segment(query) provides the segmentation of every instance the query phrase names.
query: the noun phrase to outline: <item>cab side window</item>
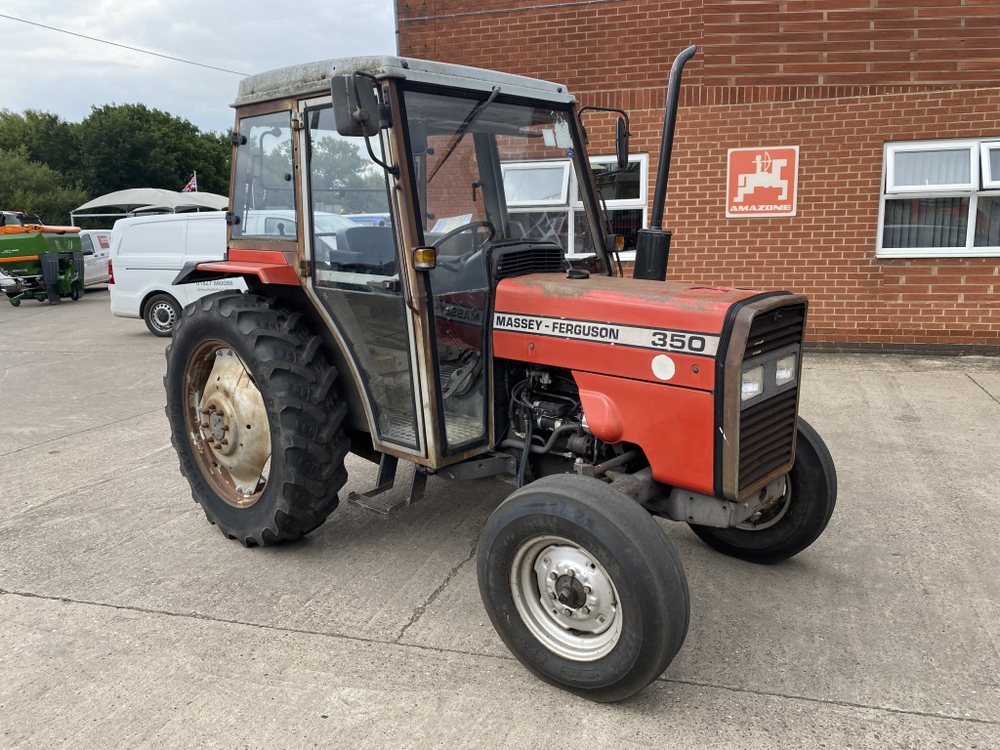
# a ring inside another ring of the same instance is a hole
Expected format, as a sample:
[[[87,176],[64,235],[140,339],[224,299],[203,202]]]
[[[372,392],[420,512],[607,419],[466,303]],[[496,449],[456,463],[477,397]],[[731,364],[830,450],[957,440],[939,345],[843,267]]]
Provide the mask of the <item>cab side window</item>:
[[[239,126],[239,142],[236,157],[236,175],[234,187],[234,212],[240,221],[232,227],[232,237],[263,237],[280,240],[297,240],[296,196],[293,164],[291,116],[289,111],[241,119]]]

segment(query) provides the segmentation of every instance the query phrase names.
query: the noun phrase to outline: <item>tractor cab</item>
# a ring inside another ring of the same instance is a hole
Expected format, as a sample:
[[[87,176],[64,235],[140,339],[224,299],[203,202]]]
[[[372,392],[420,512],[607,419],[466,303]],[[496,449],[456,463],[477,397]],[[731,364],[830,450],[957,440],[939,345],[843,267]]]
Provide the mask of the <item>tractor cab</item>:
[[[247,250],[275,252],[294,260],[293,267],[345,356],[338,363],[353,428],[370,434],[373,448],[436,468],[491,449],[496,441],[489,335],[494,290],[500,279],[534,273],[567,273],[570,247],[579,273],[609,274],[611,266],[605,247],[606,237],[571,97],[561,85],[449,65],[388,57],[335,60],[246,78],[238,96],[229,258]],[[389,216],[389,221],[364,222],[365,215]]]

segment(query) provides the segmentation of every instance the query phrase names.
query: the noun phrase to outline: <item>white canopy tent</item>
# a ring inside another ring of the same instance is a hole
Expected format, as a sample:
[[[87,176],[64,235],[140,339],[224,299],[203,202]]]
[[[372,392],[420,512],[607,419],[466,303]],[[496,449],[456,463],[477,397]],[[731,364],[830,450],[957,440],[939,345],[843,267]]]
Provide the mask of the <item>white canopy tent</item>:
[[[75,219],[78,213],[82,217],[123,217],[137,212],[154,211],[172,212],[198,210],[225,210],[229,204],[229,198],[218,194],[201,192],[179,192],[156,188],[133,188],[110,193],[87,202],[70,213],[71,225],[75,225]],[[98,208],[118,208],[120,213],[79,213]]]

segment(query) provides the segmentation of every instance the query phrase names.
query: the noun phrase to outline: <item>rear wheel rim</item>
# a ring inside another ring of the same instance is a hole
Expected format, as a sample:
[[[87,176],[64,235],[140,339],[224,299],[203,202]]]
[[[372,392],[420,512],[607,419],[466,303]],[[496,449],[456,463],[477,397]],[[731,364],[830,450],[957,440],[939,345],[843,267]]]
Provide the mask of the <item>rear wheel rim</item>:
[[[509,580],[513,603],[524,625],[535,639],[550,651],[566,659],[579,662],[592,662],[604,657],[614,649],[620,639],[623,627],[623,615],[618,592],[610,575],[592,553],[566,538],[546,535],[530,538],[518,547],[511,564]]]
[[[230,347],[220,341],[210,340],[202,343],[193,351],[186,365],[183,384],[186,435],[202,475],[215,493],[228,505],[238,508],[249,508],[259,500],[266,488],[271,466],[271,448],[270,427],[265,405],[256,384],[242,361]]]

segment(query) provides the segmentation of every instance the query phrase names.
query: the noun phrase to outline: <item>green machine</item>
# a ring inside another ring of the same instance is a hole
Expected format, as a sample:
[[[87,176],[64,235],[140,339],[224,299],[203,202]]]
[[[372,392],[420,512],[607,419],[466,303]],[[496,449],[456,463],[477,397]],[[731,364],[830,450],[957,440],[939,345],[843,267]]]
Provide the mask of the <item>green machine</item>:
[[[17,212],[0,212],[0,269],[12,278],[14,283],[3,288],[12,306],[18,306],[23,298],[31,298],[57,305],[65,295],[76,301],[84,288],[84,257],[78,227],[43,226],[37,217]]]

